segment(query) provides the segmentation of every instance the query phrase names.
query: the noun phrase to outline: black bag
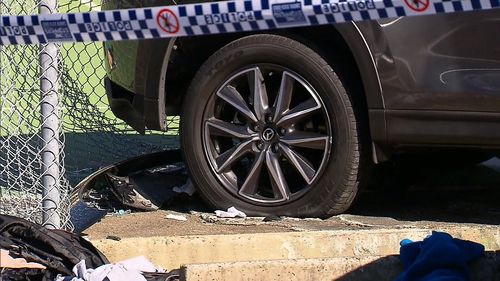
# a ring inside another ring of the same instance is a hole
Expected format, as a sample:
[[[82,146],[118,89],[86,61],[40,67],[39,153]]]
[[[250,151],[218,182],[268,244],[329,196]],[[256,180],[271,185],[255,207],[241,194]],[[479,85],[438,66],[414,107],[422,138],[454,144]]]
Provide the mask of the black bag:
[[[19,218],[0,214],[0,247],[9,251],[11,256],[18,258],[23,258],[30,262],[35,262],[44,265],[53,277],[59,274],[72,275],[72,269],[80,260],[85,260],[86,264],[88,268],[95,268],[109,262],[104,255],[89,242],[76,234],[61,230],[49,230],[41,226]]]

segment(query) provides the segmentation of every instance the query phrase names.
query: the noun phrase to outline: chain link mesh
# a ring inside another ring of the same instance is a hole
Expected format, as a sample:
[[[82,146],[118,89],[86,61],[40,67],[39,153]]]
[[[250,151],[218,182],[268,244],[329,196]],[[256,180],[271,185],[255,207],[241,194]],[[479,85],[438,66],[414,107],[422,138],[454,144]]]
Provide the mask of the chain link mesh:
[[[178,116],[168,117],[169,132],[163,133],[148,131],[144,137],[140,135],[122,121],[114,117],[109,108],[103,83],[105,72],[103,65],[104,53],[101,43],[75,43],[73,44],[59,44],[57,69],[58,77],[53,86],[57,86],[58,102],[52,109],[52,114],[57,117],[59,126],[52,136],[57,143],[59,154],[54,157],[52,164],[57,166],[59,171],[55,186],[58,190],[60,199],[54,214],[60,217],[61,226],[67,229],[72,229],[69,197],[72,187],[85,177],[103,166],[143,154],[178,147]],[[40,47],[33,45],[27,46],[4,46],[0,48],[0,213],[15,215],[41,224],[44,210],[43,205],[43,193],[44,168],[42,156],[47,144],[42,138],[42,128],[45,121],[41,116],[42,97],[40,83],[43,74],[40,67]],[[0,14],[7,15],[32,14],[38,13],[40,2],[29,0],[0,0]],[[58,13],[71,13],[101,10],[97,0],[67,0],[57,2]]]

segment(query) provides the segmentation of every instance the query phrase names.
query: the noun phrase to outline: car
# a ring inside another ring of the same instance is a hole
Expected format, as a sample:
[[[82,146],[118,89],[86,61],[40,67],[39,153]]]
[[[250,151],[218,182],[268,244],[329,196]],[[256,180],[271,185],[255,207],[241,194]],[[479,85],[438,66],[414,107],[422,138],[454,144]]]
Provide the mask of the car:
[[[355,22],[329,25],[177,38],[105,43],[107,77],[105,83],[110,105],[115,114],[141,133],[147,129],[166,131],[165,116],[180,116],[181,123],[180,134],[182,151],[191,179],[204,200],[213,208],[224,209],[233,206],[250,215],[283,215],[301,217],[327,217],[344,212],[351,206],[358,193],[369,183],[380,164],[408,153],[431,154],[422,165],[475,161],[479,162],[497,154],[500,146],[500,37],[494,35],[500,21],[500,13],[496,10],[481,11]],[[168,1],[132,1],[110,0],[104,4],[103,9],[127,8],[148,5],[174,5]],[[181,1],[177,5],[195,2]]]

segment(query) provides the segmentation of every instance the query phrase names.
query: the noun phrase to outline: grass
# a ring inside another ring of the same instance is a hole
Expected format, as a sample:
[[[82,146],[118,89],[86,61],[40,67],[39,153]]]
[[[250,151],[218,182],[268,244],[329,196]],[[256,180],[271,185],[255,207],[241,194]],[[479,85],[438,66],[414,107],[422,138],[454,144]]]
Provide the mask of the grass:
[[[39,57],[39,48],[36,44],[31,46],[12,46],[4,47],[1,62],[2,74],[0,78],[0,84],[3,88],[1,105],[2,121],[11,124],[0,126],[0,137],[9,134],[28,134],[40,126],[39,113],[39,69],[38,65]],[[72,104],[76,108],[62,108],[63,122],[70,125],[73,120],[64,111],[71,110],[87,110],[90,104],[107,118],[116,121],[113,123],[121,123],[114,116],[106,104],[105,91],[102,80],[106,73],[103,64],[102,43],[69,43],[60,45],[60,57],[63,61],[64,68],[60,69],[61,75],[65,75],[65,82],[69,82],[75,86],[72,90],[76,90],[85,97],[89,104]],[[78,1],[64,0],[59,2],[59,13],[78,12],[86,12],[92,9],[96,10],[97,5],[91,1]],[[23,7],[13,2],[5,6],[11,8],[10,13],[24,14],[37,11],[27,10]],[[78,128],[71,128],[71,126],[64,126],[65,132],[78,131]],[[64,94],[67,90],[60,80],[60,94]],[[36,3],[23,3],[25,7],[35,7]]]
[[[60,69],[61,75],[64,75],[64,79],[60,81],[60,93],[67,96],[67,100],[72,103],[66,107],[62,107],[63,129],[65,133],[75,132],[80,133],[84,132],[90,128],[100,130],[99,125],[111,126],[113,130],[117,130],[123,133],[136,134],[133,130],[115,117],[109,109],[102,80],[106,74],[103,64],[104,57],[102,43],[65,43],[60,46],[60,57],[63,61],[64,69]],[[37,45],[31,46],[5,46],[1,64],[2,72],[0,76],[0,86],[8,90],[2,90],[2,94],[8,93],[0,103],[0,118],[4,123],[0,128],[0,136],[31,134],[40,127],[39,106],[39,80],[38,55],[39,49]],[[59,5],[59,13],[74,13],[100,10],[98,4],[88,0],[75,1],[69,0],[60,0]],[[12,2],[9,7],[12,7],[11,13],[25,14],[30,12]],[[176,134],[176,132],[171,132],[167,134]],[[24,6],[32,6],[25,3]],[[96,118],[101,120],[95,122]],[[33,7],[37,6],[32,2]]]

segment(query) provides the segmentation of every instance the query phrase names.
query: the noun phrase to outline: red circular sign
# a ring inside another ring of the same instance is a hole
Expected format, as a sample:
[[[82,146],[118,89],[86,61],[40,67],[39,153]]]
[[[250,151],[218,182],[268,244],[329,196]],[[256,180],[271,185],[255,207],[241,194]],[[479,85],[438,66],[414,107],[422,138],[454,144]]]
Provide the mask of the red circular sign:
[[[411,9],[418,12],[422,12],[426,10],[429,6],[430,2],[430,0],[404,0],[407,6]]]
[[[177,33],[179,30],[179,21],[176,15],[169,9],[163,9],[158,12],[157,17],[156,16],[158,26],[164,31],[168,33]]]

